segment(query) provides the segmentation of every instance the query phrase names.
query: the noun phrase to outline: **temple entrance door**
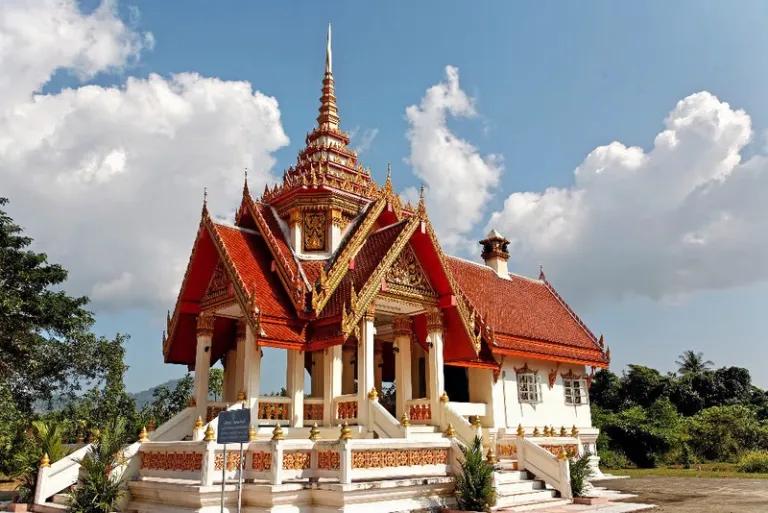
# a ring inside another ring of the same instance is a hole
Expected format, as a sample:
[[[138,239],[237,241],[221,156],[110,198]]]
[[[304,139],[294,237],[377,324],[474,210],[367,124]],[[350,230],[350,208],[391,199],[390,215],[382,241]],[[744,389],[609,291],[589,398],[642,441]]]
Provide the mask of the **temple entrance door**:
[[[469,387],[467,368],[448,365],[444,365],[445,386],[445,390],[450,400],[456,402],[470,402]]]

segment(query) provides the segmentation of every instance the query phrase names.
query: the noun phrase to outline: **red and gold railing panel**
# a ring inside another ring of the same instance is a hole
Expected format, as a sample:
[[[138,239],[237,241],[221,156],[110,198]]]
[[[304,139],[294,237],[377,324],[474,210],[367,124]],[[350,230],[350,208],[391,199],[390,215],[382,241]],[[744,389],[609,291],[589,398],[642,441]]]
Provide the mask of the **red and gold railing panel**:
[[[352,395],[350,396],[342,396],[335,399],[335,420],[343,422],[345,421],[349,424],[356,423],[358,416],[358,405],[357,396]]]
[[[432,415],[431,406],[427,399],[417,399],[406,402],[409,421],[413,423],[430,423],[432,419]]]
[[[290,417],[290,399],[278,400],[274,400],[277,398],[264,398],[260,397],[258,403],[258,419],[261,420],[284,421],[288,421]]]
[[[214,419],[217,418],[220,413],[227,410],[227,403],[208,403],[206,414],[206,423],[210,422]]]
[[[305,421],[311,421],[320,422],[323,420],[324,408],[323,399],[305,398],[304,403],[304,415],[303,417]]]

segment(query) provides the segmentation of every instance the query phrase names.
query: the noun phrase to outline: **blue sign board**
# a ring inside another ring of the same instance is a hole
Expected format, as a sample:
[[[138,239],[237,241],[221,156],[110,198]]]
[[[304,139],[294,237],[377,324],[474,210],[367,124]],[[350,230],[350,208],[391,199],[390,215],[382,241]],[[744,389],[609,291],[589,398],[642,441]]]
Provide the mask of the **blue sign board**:
[[[223,444],[238,443],[249,443],[249,434],[251,419],[251,414],[250,409],[234,410],[221,412],[218,417],[218,424],[217,443]]]

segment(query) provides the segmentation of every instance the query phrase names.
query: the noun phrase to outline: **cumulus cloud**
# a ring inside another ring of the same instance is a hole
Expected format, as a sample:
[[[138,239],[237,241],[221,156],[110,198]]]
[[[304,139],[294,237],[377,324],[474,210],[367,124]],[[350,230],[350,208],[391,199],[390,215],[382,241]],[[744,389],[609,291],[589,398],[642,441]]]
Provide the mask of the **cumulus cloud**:
[[[520,270],[533,269],[541,262],[567,295],[583,301],[639,296],[676,301],[693,292],[706,289],[720,289],[753,283],[768,278],[768,163],[763,154],[742,160],[742,152],[753,136],[750,117],[705,91],[681,100],[667,118],[650,151],[616,142],[594,149],[576,169],[574,185],[568,188],[550,188],[543,192],[514,193],[505,200],[502,210],[492,214],[487,228],[495,227],[514,241],[512,252]]]
[[[430,218],[445,248],[451,252],[469,245],[466,235],[483,219],[483,208],[498,184],[503,168],[501,156],[492,154],[483,156],[474,145],[453,133],[448,126],[448,117],[461,118],[473,118],[477,116],[473,100],[460,88],[458,68],[446,66],[444,80],[428,89],[420,104],[409,106],[406,110],[406,117],[409,124],[408,137],[411,149],[408,161],[412,165],[414,172],[423,182],[427,190],[426,200]],[[418,192],[411,187],[402,193],[406,199],[418,200]]]
[[[371,147],[374,140],[378,133],[378,129],[374,128],[375,129],[367,129],[363,131],[357,143],[356,151],[360,154],[366,151]]]
[[[239,200],[245,166],[255,190],[271,179],[272,153],[289,142],[282,127],[277,100],[252,89],[248,82],[224,81],[187,72],[164,78],[154,74],[145,79],[129,77],[119,88],[88,85],[43,95],[39,92],[57,70],[67,70],[83,80],[130,65],[152,41],[151,36],[128,28],[117,16],[112,2],[106,1],[90,14],[81,14],[74,0],[33,0],[0,4],[0,193],[10,199],[9,211],[36,241],[37,248],[70,270],[69,292],[91,296],[97,309],[171,306],[184,270],[200,215],[203,187],[208,186],[211,210],[228,213]]]

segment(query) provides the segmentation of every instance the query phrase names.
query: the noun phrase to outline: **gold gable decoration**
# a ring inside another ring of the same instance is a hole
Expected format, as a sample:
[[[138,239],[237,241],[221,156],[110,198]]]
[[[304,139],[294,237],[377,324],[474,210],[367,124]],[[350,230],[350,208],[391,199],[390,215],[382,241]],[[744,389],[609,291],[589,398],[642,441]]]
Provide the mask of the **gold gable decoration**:
[[[324,251],[326,248],[326,216],[323,212],[315,211],[308,211],[304,213],[303,222],[303,243],[304,251]]]
[[[231,281],[228,276],[222,262],[218,262],[205,294],[203,295],[202,303],[204,307],[215,306],[225,302],[230,302],[233,298],[233,293]]]
[[[417,258],[410,245],[407,245],[386,273],[387,290],[396,293],[400,293],[404,295],[420,298],[424,296],[437,297],[429,282]]]

